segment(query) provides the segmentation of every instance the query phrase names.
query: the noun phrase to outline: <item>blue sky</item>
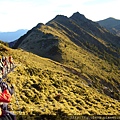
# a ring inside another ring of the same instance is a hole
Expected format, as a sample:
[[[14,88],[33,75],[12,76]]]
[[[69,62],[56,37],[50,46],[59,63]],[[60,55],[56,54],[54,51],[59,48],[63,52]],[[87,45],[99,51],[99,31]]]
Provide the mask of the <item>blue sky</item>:
[[[112,18],[120,19],[120,15],[119,13],[120,9],[119,4],[120,6],[120,0],[0,0],[0,31],[2,32],[15,31],[19,29],[30,29],[37,25],[39,23],[46,23],[57,15],[64,15],[70,17],[73,13],[78,12],[85,15],[86,17],[87,18],[93,21],[96,21],[105,19],[109,17],[114,17]]]

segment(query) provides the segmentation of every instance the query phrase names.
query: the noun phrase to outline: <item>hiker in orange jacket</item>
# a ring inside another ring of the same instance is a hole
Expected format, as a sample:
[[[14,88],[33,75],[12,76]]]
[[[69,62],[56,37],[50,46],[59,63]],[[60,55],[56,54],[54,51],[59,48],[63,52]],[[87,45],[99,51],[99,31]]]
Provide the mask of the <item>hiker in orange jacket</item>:
[[[7,114],[6,115],[6,111],[5,111],[7,108],[7,102],[8,104],[11,100],[11,97],[13,93],[13,91],[5,82],[1,82],[0,80],[0,120],[3,119],[5,119]],[[8,118],[7,120],[9,120]]]
[[[13,57],[12,56],[9,56],[9,58],[10,70],[13,66],[14,68]]]

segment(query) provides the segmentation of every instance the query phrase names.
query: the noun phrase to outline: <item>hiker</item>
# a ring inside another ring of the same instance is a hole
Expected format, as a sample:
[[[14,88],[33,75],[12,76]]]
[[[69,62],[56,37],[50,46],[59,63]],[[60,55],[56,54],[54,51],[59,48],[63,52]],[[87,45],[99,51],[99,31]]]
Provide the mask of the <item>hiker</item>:
[[[9,59],[10,69],[14,67],[13,58],[12,56],[9,56]]]
[[[3,64],[5,60],[5,58],[2,54],[1,62],[2,61]]]
[[[4,75],[4,56],[2,56],[2,58],[0,60],[0,70],[2,71],[2,75]]]
[[[4,67],[4,74],[7,74],[8,72],[9,67],[8,66],[8,60],[6,56],[3,64],[5,65],[3,65]]]
[[[1,60],[0,62],[0,81],[2,79],[3,71],[3,66]]]
[[[0,66],[0,82],[2,79],[2,70]]]
[[[2,60],[3,68],[3,75],[6,75],[8,72],[8,61],[7,57],[4,57],[4,60]]]
[[[0,120],[16,120],[16,119],[15,115],[8,111],[7,108],[7,102],[8,104],[11,100],[11,97],[14,91],[14,90],[13,86],[11,89],[4,81],[3,83],[1,78],[0,85]]]

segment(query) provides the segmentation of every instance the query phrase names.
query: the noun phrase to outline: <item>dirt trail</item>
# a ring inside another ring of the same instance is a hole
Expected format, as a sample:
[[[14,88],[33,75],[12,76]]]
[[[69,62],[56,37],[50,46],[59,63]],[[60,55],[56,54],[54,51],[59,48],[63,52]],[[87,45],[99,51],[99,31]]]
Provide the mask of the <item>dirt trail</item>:
[[[15,64],[7,73],[8,74],[3,75],[2,78],[3,79],[7,78],[7,75],[11,72],[13,71],[16,66]]]

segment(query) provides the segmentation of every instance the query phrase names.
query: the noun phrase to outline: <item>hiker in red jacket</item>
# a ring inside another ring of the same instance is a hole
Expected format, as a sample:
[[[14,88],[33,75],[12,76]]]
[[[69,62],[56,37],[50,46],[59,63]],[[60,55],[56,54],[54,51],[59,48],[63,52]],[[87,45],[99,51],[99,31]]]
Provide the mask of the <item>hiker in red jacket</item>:
[[[1,82],[0,85],[0,104],[2,107],[3,102],[8,103],[11,101],[11,95],[8,89],[8,85],[4,83]],[[0,106],[0,117],[2,114],[2,110]]]
[[[5,82],[1,82],[0,80],[0,120],[9,120],[7,116],[9,112],[7,110],[7,102],[8,104],[11,100],[11,97],[13,93],[13,91]]]

